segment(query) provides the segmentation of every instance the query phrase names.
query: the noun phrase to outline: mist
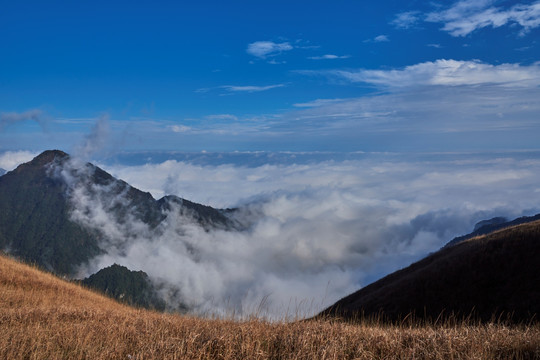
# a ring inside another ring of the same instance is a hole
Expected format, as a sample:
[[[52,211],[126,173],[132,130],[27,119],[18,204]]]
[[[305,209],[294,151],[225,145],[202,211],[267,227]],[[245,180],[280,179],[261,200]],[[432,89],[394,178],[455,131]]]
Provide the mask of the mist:
[[[80,267],[78,276],[84,277],[114,263],[147,272],[172,311],[188,308],[191,313],[207,315],[253,315],[280,318],[309,316],[356,290],[437,250],[453,238],[471,231],[477,221],[497,216],[512,218],[539,212],[540,188],[536,180],[540,177],[540,162],[526,153],[499,155],[444,156],[427,159],[398,158],[379,154],[354,160],[310,162],[304,164],[286,163],[248,167],[236,164],[205,165],[173,160],[136,166],[100,165],[107,171],[157,198],[171,194],[218,208],[237,208],[234,219],[247,226],[244,231],[228,231],[221,229],[204,229],[189,214],[173,208],[158,227],[152,229],[128,212],[121,219],[112,215],[112,210],[119,204],[130,205],[124,194],[111,198],[108,186],[92,185],[91,190],[74,180],[69,166],[81,166],[76,162],[57,172],[68,185],[73,220],[85,226],[99,230],[102,235],[99,246],[106,252]]]

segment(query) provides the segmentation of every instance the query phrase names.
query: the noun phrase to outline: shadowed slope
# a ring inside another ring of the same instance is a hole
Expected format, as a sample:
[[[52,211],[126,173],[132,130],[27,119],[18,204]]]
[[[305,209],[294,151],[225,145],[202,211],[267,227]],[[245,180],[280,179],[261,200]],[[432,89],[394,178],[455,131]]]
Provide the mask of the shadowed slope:
[[[435,319],[441,315],[443,319],[452,314],[458,317],[469,317],[485,321],[501,316],[505,319],[510,316],[514,322],[538,321],[540,312],[540,220],[498,231],[471,239],[443,249],[406,268],[391,274],[342,299],[321,313],[320,316],[335,316],[351,319],[363,317],[382,316],[390,320],[399,320],[411,313],[417,318]]]
[[[31,161],[20,166],[0,178],[0,249],[6,249],[11,253],[28,261],[34,262],[48,270],[63,274],[69,274],[74,270],[74,266],[84,262],[100,253],[95,236],[88,230],[70,220],[70,210],[66,192],[66,185],[58,178],[50,175],[50,164],[61,164],[68,160],[68,155],[60,151],[46,151]]]

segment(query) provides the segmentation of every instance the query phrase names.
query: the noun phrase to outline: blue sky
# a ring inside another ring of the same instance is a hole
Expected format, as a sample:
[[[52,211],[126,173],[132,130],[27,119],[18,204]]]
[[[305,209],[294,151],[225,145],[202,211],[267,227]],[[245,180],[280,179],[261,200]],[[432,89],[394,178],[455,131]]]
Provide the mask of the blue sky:
[[[24,1],[4,2],[0,15],[1,50],[0,63],[0,150],[41,150],[52,147],[71,151],[80,146],[106,148],[110,151],[176,150],[189,152],[210,151],[392,151],[399,152],[524,150],[539,149],[540,126],[540,1],[461,0],[453,1],[381,1],[200,1],[189,4],[182,2]],[[88,136],[97,141],[88,145]]]
[[[311,311],[324,308],[339,298],[440,248],[455,236],[470,232],[476,222],[496,216],[511,218],[540,213],[540,0],[387,1],[337,1],[128,1],[3,1],[0,7],[0,168],[11,170],[46,149],[57,148],[92,161],[115,176],[158,198],[168,193],[218,208],[244,206],[257,215],[249,232],[229,233],[174,229],[182,222],[171,222],[170,238],[152,236],[130,222],[103,224],[113,218],[98,198],[72,198],[74,213],[86,216],[80,223],[113,231],[111,242],[123,234],[132,234],[126,254],[107,253],[88,265],[88,273],[116,262],[182,288],[194,304],[239,304],[254,309],[264,301],[280,312],[294,299],[306,299]],[[185,241],[198,249],[196,260],[178,246]],[[178,239],[179,234],[193,234],[193,239]]]

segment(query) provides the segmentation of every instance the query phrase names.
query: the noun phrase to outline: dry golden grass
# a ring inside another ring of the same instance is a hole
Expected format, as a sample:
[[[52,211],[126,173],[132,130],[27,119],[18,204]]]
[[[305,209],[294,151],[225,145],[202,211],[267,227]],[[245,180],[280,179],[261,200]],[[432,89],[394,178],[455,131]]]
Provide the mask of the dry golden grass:
[[[529,359],[540,358],[540,325],[509,327],[499,324],[480,325],[390,326],[373,324],[355,325],[334,321],[311,321],[288,323],[284,322],[270,323],[258,320],[245,321],[211,320],[177,315],[163,314],[130,308],[16,261],[0,256],[0,359],[265,359]]]

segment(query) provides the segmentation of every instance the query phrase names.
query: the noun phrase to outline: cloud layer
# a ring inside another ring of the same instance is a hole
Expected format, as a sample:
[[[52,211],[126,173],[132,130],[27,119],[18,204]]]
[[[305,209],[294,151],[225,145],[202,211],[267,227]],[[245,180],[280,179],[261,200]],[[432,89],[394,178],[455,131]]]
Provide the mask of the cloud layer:
[[[173,194],[216,207],[240,207],[237,219],[250,226],[242,233],[217,230],[205,231],[187,217],[172,211],[160,228],[152,230],[136,220],[115,221],[109,210],[126,199],[106,197],[106,188],[95,187],[90,193],[81,188],[72,189],[73,219],[101,230],[104,234],[102,246],[108,252],[81,268],[81,275],[87,275],[115,262],[136,270],[143,269],[162,288],[161,293],[173,307],[179,303],[186,304],[199,313],[225,313],[250,314],[259,310],[272,317],[301,314],[310,315],[373,280],[439,248],[453,237],[470,231],[476,221],[495,216],[513,217],[538,211],[540,162],[526,155],[482,156],[436,156],[418,160],[376,154],[352,161],[327,161],[318,163],[264,165],[250,168],[225,164],[212,166],[173,161],[132,167],[118,166],[106,168],[113,174],[154,195]]]

